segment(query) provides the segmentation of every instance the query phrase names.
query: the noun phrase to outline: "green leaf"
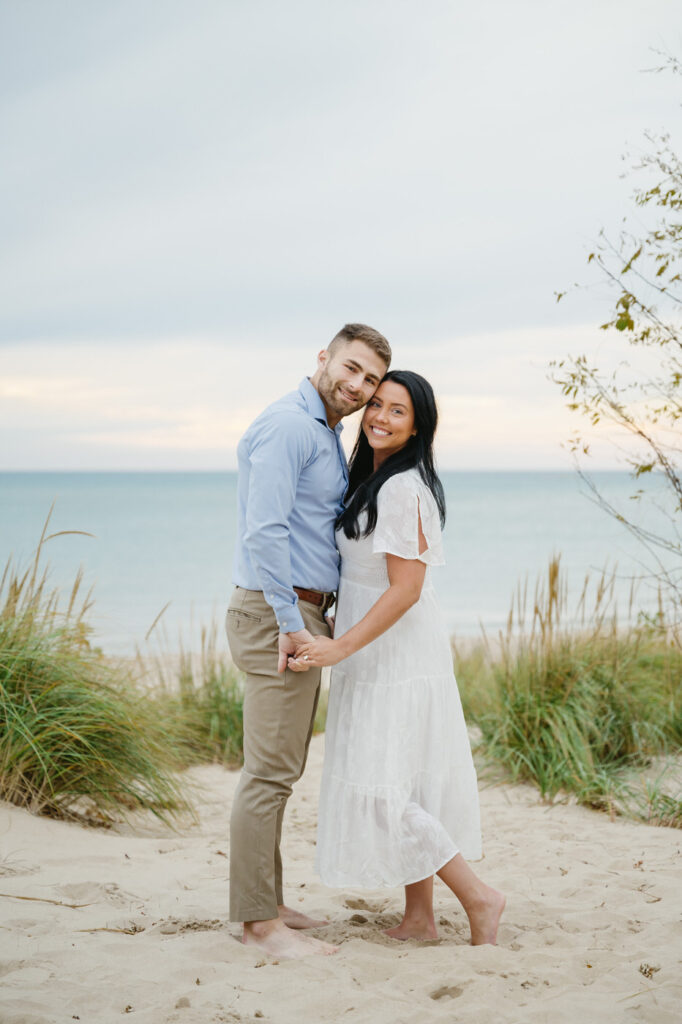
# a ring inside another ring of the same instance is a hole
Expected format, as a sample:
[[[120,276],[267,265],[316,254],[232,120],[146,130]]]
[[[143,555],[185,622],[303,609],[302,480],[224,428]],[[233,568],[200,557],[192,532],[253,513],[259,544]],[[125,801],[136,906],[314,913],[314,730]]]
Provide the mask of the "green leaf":
[[[622,270],[620,274],[625,274],[631,269],[634,262],[638,259],[642,252],[643,246],[641,245],[632,256]]]

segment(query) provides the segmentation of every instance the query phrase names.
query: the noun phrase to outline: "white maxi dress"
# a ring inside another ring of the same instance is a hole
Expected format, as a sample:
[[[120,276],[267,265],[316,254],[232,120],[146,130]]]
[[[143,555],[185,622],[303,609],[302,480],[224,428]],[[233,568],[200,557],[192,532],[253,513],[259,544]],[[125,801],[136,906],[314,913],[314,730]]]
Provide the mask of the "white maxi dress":
[[[436,502],[415,468],[390,477],[379,492],[377,526],[369,537],[350,541],[341,530],[336,534],[342,561],[335,634],[341,636],[367,613],[389,585],[386,562],[387,552],[409,560],[419,558],[428,565],[420,599],[385,633],[332,669],[318,825],[316,868],[326,886],[379,888],[411,884],[432,875],[459,852],[471,861],[482,857],[477,780],[452,663],[452,654],[430,577],[431,566],[443,564],[440,524]],[[418,529],[420,519],[428,547],[420,556]]]

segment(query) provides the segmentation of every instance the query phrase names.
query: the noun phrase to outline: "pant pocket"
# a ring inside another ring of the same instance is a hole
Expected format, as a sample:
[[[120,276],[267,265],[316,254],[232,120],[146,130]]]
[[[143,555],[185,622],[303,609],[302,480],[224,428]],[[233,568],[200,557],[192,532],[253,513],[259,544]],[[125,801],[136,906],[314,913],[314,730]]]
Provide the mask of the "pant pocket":
[[[257,601],[249,596],[250,592],[236,590],[226,614],[226,631],[232,660],[239,669],[248,674],[277,674],[277,646],[278,630],[274,614],[263,600]],[[243,607],[245,600],[251,600],[251,606],[247,608]]]
[[[242,661],[243,654],[247,639],[247,634],[253,625],[257,625],[259,620],[254,619],[237,610],[229,608],[226,617],[226,632],[231,656],[234,663],[240,670],[245,671]]]

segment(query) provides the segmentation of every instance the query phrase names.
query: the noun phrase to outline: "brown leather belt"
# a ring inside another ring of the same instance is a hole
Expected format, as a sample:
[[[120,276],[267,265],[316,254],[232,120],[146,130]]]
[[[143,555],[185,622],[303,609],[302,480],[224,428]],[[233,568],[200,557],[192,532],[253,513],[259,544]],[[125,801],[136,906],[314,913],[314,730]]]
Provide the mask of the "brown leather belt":
[[[305,589],[294,586],[293,589],[300,599],[319,607],[324,605],[330,607],[334,599],[334,594]]]

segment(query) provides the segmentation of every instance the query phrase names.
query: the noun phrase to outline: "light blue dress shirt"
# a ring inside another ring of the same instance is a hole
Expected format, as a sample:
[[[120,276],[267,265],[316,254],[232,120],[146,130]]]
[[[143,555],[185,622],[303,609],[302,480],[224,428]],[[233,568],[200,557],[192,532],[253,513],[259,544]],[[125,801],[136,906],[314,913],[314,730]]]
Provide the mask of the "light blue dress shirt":
[[[323,401],[309,379],[305,377],[298,389],[269,406],[250,426],[238,444],[238,532],[232,582],[246,589],[261,590],[274,611],[281,632],[291,632],[305,628],[293,586],[327,592],[336,590],[339,582],[339,557],[335,541],[334,522],[343,507],[343,499],[348,483],[348,468],[340,440],[341,423],[332,430],[328,425]]]

